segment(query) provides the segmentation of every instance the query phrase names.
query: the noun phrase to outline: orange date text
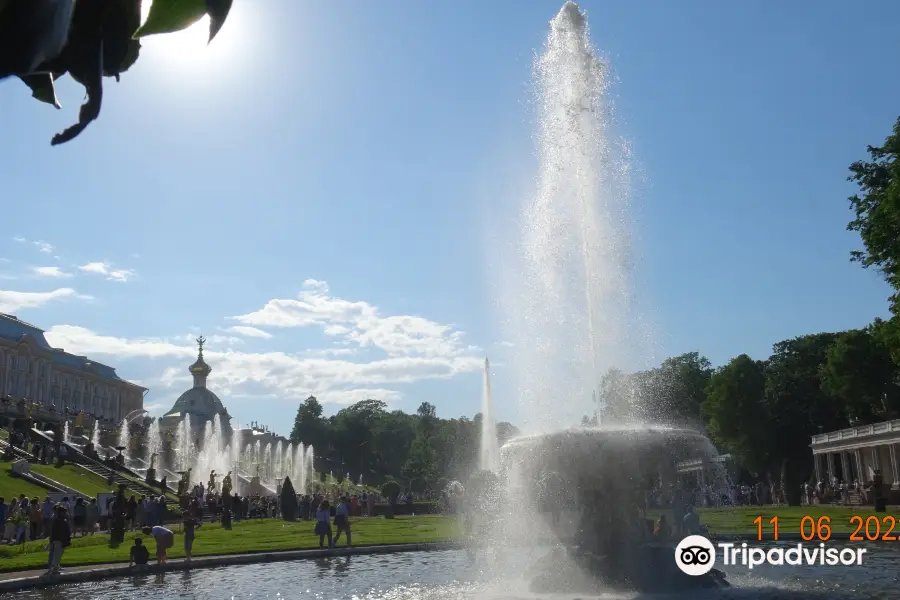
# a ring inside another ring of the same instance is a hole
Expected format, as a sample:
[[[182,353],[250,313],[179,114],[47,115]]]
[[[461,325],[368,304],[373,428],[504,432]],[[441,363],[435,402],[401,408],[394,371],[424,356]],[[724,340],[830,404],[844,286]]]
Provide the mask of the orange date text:
[[[849,541],[897,541],[900,531],[897,527],[897,519],[893,516],[888,515],[880,517],[875,515],[854,515],[849,518],[849,523],[852,530]],[[828,516],[816,516],[806,515],[801,518],[798,532],[802,540],[808,542],[826,542],[832,538],[832,518]],[[758,515],[753,522],[757,530],[757,538],[760,542],[771,532],[771,540],[779,541],[779,517],[776,515],[767,520]]]

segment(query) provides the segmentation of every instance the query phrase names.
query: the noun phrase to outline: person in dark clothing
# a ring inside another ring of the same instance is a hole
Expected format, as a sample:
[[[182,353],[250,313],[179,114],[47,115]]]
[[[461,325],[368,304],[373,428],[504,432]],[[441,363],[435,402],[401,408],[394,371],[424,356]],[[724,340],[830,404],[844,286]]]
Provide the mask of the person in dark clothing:
[[[143,543],[143,539],[140,537],[136,537],[133,545],[130,551],[130,560],[129,567],[135,566],[141,569],[145,569],[148,565],[150,555],[149,551]]]
[[[194,517],[188,510],[183,513],[184,550],[185,552],[185,560],[190,562],[191,558],[192,548],[195,537],[195,529],[201,526],[201,520]]]
[[[45,576],[52,576],[60,573],[60,563],[64,548],[70,544],[71,534],[69,523],[68,516],[64,507],[58,506],[56,510],[56,515],[53,517],[50,529],[48,567]]]
[[[133,494],[128,500],[125,509],[125,518],[126,524],[129,530],[133,530],[136,526],[137,506],[137,500]]]

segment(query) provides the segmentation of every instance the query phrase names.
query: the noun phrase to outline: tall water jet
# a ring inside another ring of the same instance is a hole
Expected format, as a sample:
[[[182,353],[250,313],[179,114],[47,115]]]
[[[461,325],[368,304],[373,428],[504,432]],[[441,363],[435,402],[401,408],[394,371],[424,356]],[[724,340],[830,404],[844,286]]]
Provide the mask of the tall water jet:
[[[295,490],[301,493],[305,493],[306,489],[305,464],[305,448],[303,442],[298,442],[294,452],[292,477],[295,485]]]
[[[273,456],[273,466],[272,479],[283,478],[284,475],[282,471],[283,467],[283,445],[281,440],[278,440],[275,446]]]
[[[95,449],[95,451],[99,451],[100,441],[100,427],[99,420],[95,420],[93,425],[92,432],[90,440]]]
[[[490,369],[489,359],[485,357],[484,366],[482,404],[482,413],[479,469],[498,473],[500,466],[500,455],[496,424],[493,414]]]
[[[69,423],[67,419],[64,423],[63,430],[63,439],[64,443],[69,443],[70,439],[70,436]]]
[[[232,482],[234,491],[237,493],[241,492],[240,478],[238,476],[238,471],[241,467],[242,457],[241,450],[243,443],[241,431],[239,426],[233,429],[230,446],[230,454],[228,471],[232,471]]]
[[[310,444],[306,449],[304,455],[304,481],[306,493],[312,493],[313,489],[312,487],[315,477],[314,463],[315,455],[314,447]]]
[[[124,447],[123,454],[128,457],[130,450],[130,437],[129,424],[127,420],[123,419],[119,429],[117,442],[117,446]]]
[[[164,474],[165,466],[162,459],[162,443],[159,419],[153,419],[148,429],[147,436],[147,459],[148,467],[152,460],[152,456],[156,454],[155,466],[158,478],[161,479]]]
[[[609,74],[592,46],[585,17],[576,4],[568,1],[550,23],[550,33],[543,53],[536,58],[533,68],[538,126],[536,137],[539,161],[536,192],[521,207],[519,232],[512,265],[504,265],[502,300],[513,367],[526,430],[545,431],[574,425],[591,412],[590,399],[603,369],[627,361],[637,351],[642,351],[640,330],[632,316],[632,288],[630,282],[630,237],[627,206],[629,165],[627,146],[612,134],[613,114],[607,94]]]

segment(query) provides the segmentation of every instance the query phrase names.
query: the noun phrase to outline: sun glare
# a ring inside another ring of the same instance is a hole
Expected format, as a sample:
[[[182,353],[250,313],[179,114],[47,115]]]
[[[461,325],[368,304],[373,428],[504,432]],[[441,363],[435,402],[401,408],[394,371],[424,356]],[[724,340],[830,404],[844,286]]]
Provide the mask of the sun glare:
[[[186,29],[175,33],[151,35],[141,38],[141,57],[149,62],[164,66],[167,71],[202,66],[206,69],[226,62],[232,65],[239,55],[239,50],[247,36],[246,23],[242,23],[244,15],[232,10],[225,24],[212,43],[208,43],[209,31],[209,17],[205,16]],[[142,22],[146,21],[152,2],[145,1],[142,6]]]

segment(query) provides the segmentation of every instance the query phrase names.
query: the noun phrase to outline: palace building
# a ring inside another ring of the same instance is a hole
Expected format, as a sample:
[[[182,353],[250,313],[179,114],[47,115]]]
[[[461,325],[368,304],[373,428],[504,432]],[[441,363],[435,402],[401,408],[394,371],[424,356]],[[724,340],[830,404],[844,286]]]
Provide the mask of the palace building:
[[[894,490],[900,490],[900,420],[892,420],[813,435],[810,444],[813,454],[816,481],[831,481],[836,478],[845,483],[859,482],[864,485],[871,484],[876,470],[880,471],[884,483]]]
[[[83,413],[101,421],[118,422],[131,412],[142,409],[146,388],[121,379],[113,367],[51,347],[45,338],[44,331],[11,315],[0,313],[0,397],[8,404],[25,402],[39,412],[42,420],[61,422],[67,413]]]

